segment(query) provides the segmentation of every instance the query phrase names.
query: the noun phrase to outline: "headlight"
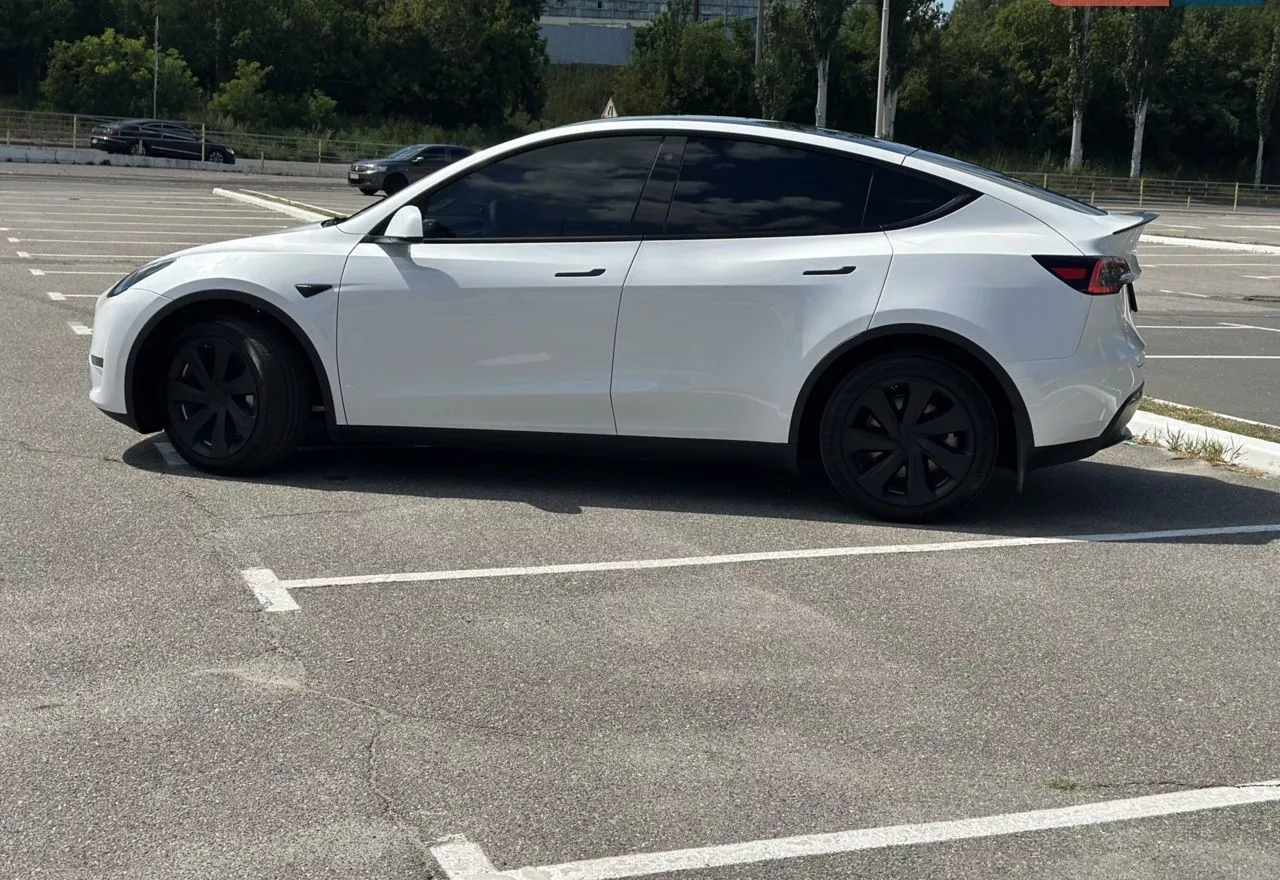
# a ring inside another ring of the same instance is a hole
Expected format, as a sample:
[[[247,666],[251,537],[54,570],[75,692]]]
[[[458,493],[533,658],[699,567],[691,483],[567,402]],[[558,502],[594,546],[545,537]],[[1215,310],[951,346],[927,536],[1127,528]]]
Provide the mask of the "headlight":
[[[384,172],[388,170],[388,166],[384,165],[374,165],[372,170],[379,172]]]
[[[175,260],[169,259],[153,263],[136,270],[123,278],[106,293],[107,297],[114,297],[124,292],[142,280],[151,276],[172,264]]]

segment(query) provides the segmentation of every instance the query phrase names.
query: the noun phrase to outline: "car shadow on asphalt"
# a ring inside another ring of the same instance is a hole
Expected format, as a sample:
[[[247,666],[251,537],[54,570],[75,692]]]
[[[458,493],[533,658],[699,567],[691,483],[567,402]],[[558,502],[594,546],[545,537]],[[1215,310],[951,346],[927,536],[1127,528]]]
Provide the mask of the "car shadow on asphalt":
[[[154,445],[155,437],[144,439],[125,452],[123,462],[142,470],[170,473],[184,478],[268,486],[414,497],[522,503],[550,513],[573,515],[595,508],[784,519],[865,526],[878,524],[844,503],[820,477],[799,475],[743,464],[683,463],[426,447],[329,447],[304,450],[285,468],[266,475],[242,478],[216,477],[191,468],[168,468]],[[911,528],[922,531],[1022,537],[1122,533],[1280,523],[1280,484],[1242,473],[1220,472],[1198,462],[1170,462],[1165,452],[1119,446],[1092,459],[1031,472],[1019,494],[1011,471],[997,471],[983,493],[965,509],[947,520]],[[1267,543],[1275,538],[1271,533],[1177,538],[1208,543]]]

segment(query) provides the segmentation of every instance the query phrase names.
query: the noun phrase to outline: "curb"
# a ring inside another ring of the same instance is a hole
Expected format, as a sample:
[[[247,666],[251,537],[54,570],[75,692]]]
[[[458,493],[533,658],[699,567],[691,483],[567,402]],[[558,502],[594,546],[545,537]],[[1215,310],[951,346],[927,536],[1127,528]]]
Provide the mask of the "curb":
[[[347,216],[340,212],[303,202],[264,192],[246,189],[240,189],[241,193],[254,196],[260,199],[268,200],[279,204],[293,207],[301,210],[318,214],[331,218]]]
[[[1167,449],[1167,436],[1169,432],[1178,432],[1190,438],[1216,441],[1229,448],[1240,450],[1238,455],[1230,463],[1255,469],[1274,476],[1280,476],[1280,444],[1139,410],[1130,421],[1128,426],[1134,435]]]
[[[292,205],[233,190],[216,187],[211,191],[217,195],[281,213],[308,222],[313,222],[330,219],[329,215],[319,213]]]
[[[1202,239],[1178,236],[1162,235],[1144,235],[1139,239],[1143,243],[1161,245],[1169,245],[1191,247],[1214,250],[1271,255],[1280,254],[1280,246],[1262,244],[1209,239]]]

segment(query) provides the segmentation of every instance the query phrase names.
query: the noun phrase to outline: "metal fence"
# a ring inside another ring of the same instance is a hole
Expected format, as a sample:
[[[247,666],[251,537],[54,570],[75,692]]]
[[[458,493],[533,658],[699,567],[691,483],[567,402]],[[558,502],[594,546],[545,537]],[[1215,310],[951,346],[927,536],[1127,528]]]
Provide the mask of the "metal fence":
[[[1241,207],[1280,207],[1280,186],[1235,182],[1197,181],[1141,177],[1137,178],[1077,175],[1058,173],[1011,173],[1013,177],[1091,204],[1134,204],[1138,207],[1155,206],[1222,206],[1237,210]]]
[[[1255,186],[1251,183],[1093,176],[1056,173],[1011,173],[1011,176],[1092,204],[1134,204],[1138,206],[1229,206],[1233,211],[1243,207],[1280,207],[1280,185]],[[281,136],[235,131],[208,130],[203,123],[184,123],[201,137],[202,143],[227,145],[235,150],[239,161],[278,160],[310,163],[320,169],[326,164],[348,163],[358,158],[384,156],[405,144],[323,138],[312,135]],[[0,132],[6,145],[89,149],[90,132],[95,125],[119,121],[117,117],[0,110]]]
[[[208,129],[204,123],[174,120],[198,134],[203,145],[222,144],[234,150],[239,161],[270,160],[305,162],[320,166],[326,163],[348,163],[356,159],[384,156],[406,144],[400,144],[326,138],[315,135],[269,135],[246,132]],[[123,117],[0,110],[0,132],[5,146],[21,146],[90,149],[91,130],[96,126],[120,121]]]

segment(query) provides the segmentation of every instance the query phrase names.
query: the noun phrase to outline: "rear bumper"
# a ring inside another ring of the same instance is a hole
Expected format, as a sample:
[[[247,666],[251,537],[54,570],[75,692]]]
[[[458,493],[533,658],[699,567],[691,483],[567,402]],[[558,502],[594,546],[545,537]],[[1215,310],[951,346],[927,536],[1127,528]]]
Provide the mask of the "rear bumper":
[[[1137,409],[1143,396],[1144,386],[1140,386],[1137,390],[1133,392],[1113,418],[1101,435],[1095,438],[1034,448],[1029,461],[1029,467],[1035,469],[1080,460],[1091,456],[1102,450],[1129,439],[1132,435],[1127,426]]]

